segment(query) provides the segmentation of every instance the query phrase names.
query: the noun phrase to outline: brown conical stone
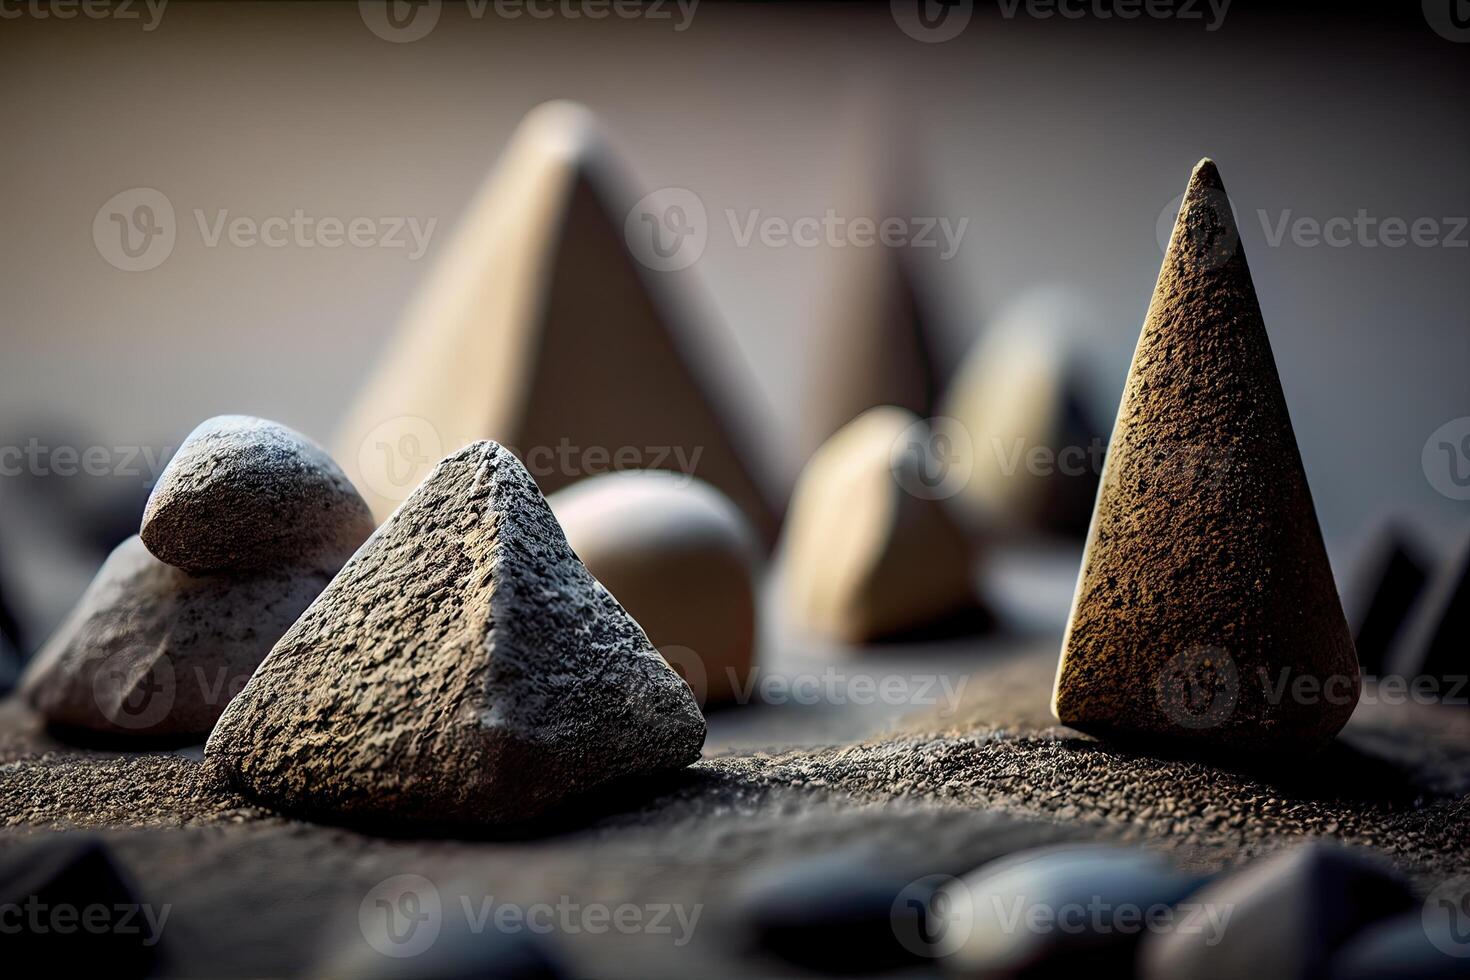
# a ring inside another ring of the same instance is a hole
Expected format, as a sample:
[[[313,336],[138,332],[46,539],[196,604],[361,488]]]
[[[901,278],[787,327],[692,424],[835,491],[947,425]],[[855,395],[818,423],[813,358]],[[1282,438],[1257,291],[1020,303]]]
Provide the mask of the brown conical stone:
[[[1227,752],[1321,749],[1346,722],[1359,698],[1359,673],[1250,274],[1216,166],[1205,159],[1191,177],[1129,374],[1110,444],[1057,676],[1052,708],[1061,722],[1092,734],[1128,736]]]
[[[523,823],[609,780],[687,766],[698,758],[705,735],[705,722],[688,687],[660,658],[636,623],[575,557],[534,481],[509,450],[480,441],[445,459],[361,549],[280,641],[218,723],[206,746],[206,760],[246,794],[282,810],[385,825],[473,827]]]
[[[664,468],[699,477],[732,497],[770,546],[780,511],[756,453],[756,437],[739,401],[752,387],[731,378],[732,364],[717,366],[689,314],[694,307],[675,287],[691,282],[645,266],[629,243],[640,197],[593,116],[581,106],[556,101],[528,114],[464,219],[453,241],[412,306],[371,381],[361,393],[338,440],[338,455],[381,521],[408,495],[440,456],[474,440],[494,439],[517,453],[546,493],[612,468]]]

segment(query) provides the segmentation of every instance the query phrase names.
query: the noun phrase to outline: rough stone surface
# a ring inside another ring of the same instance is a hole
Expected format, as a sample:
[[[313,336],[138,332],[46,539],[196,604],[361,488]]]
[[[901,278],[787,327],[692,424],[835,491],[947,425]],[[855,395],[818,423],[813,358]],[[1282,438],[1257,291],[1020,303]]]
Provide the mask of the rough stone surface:
[[[687,685],[657,657],[640,628],[574,556],[534,481],[508,449],[483,441],[448,457],[348,564],[281,640],[214,728],[206,757],[249,795],[284,810],[368,823],[480,827],[528,822],[573,796],[614,779],[685,767],[699,757],[706,726]]]
[[[701,481],[657,471],[633,471],[590,478],[547,498],[570,546],[586,566],[635,619],[668,662],[686,679],[701,705],[729,703],[745,688],[755,661],[756,619],[756,573],[763,547],[750,524],[728,498]]]
[[[1350,616],[1357,657],[1364,673],[1371,676],[1382,676],[1392,651],[1395,639],[1404,625],[1428,578],[1428,570],[1404,530],[1395,526],[1385,526],[1378,531],[1360,558],[1354,580]]]
[[[1390,672],[1407,677],[1436,679],[1441,696],[1470,697],[1463,680],[1470,671],[1470,607],[1470,528],[1467,528],[1447,556],[1435,570],[1400,637],[1390,658]]]
[[[1206,159],[1191,177],[1132,364],[1106,463],[1056,680],[1054,710],[1064,724],[1097,734],[1156,739],[1221,753],[1320,750],[1348,720],[1360,692],[1359,673],[1243,249],[1217,169]]]
[[[781,556],[787,604],[793,621],[809,632],[860,644],[923,629],[977,609],[970,547],[925,475],[940,471],[932,457],[928,427],[909,411],[887,406],[866,411],[829,440],[808,462],[793,495]]]
[[[1229,925],[1214,944],[1206,933],[1177,930],[1149,934],[1140,951],[1141,975],[1149,980],[1274,977],[1284,980],[1309,980],[1322,975],[1340,946],[1367,925],[1409,909],[1416,903],[1408,885],[1379,860],[1348,849],[1322,843],[1309,843],[1259,861],[1198,891],[1190,901],[1230,912]]]
[[[1161,856],[1144,850],[1097,845],[1064,845],[1024,852],[986,866],[943,889],[950,918],[935,950],[946,958],[946,966],[963,976],[1036,977],[1071,975],[1129,976],[1140,934],[1103,917],[1122,907],[1145,910],[1178,902],[1200,885],[1200,876],[1178,872]],[[1035,913],[1057,916],[1055,928],[1018,928],[1010,916],[1019,911],[1027,923]],[[1088,910],[1078,918],[1076,909]]]
[[[117,737],[202,738],[282,634],[323,589],[331,576],[325,571],[280,570],[214,575],[194,575],[157,560],[136,535],[115,548],[66,622],[29,663],[22,679],[22,694],[53,726]]]
[[[230,570],[313,568],[335,572],[375,528],[370,510],[346,476],[326,452],[300,434],[278,423],[246,416],[219,416],[205,421],[190,434],[165,468],[147,503],[139,535],[152,553],[168,564],[198,574]]]

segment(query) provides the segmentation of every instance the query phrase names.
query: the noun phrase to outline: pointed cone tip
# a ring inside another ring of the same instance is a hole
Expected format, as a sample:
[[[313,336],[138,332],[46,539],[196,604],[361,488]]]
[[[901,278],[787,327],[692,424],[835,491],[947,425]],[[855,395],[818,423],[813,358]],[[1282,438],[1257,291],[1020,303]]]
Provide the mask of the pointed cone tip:
[[[517,126],[511,139],[516,142],[525,141],[532,142],[548,154],[571,160],[586,160],[599,150],[603,143],[602,128],[597,116],[584,105],[570,100],[552,100],[538,105],[529,111]]]
[[[1217,166],[1213,158],[1205,157],[1200,160],[1193,169],[1189,184],[1190,188],[1204,187],[1223,190],[1223,183]]]

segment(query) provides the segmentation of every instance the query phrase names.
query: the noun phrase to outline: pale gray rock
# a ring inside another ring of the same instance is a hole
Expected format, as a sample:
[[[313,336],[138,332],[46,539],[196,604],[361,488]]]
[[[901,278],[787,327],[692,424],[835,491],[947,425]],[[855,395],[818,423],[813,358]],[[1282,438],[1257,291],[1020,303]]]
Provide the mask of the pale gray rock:
[[[65,623],[30,662],[21,680],[22,696],[53,726],[117,736],[201,737],[207,734],[231,697],[238,693],[275,642],[327,584],[331,574],[314,570],[285,570],[197,576],[159,561],[135,535],[112,552]]]
[[[248,416],[226,415],[205,420],[185,440],[164,471],[147,502],[140,534],[150,551],[166,563],[195,573],[292,567],[313,567],[335,572],[376,526],[369,508],[331,456],[304,436],[278,423]]]
[[[306,614],[289,630],[221,718],[206,746],[206,763],[246,794],[281,810],[384,825],[476,828],[523,823],[612,780],[683,767],[699,758],[706,726],[688,686],[660,658],[636,623],[574,555],[535,482],[508,449],[480,441],[445,459],[347,564]]]
[[[1362,852],[1315,841],[1271,856],[1201,889],[1191,900],[1230,913],[1229,925],[1215,942],[1207,933],[1178,930],[1149,935],[1140,951],[1140,974],[1150,980],[1201,980],[1212,978],[1271,977],[1286,980],[1309,980],[1323,975],[1339,950],[1365,926],[1410,909],[1415,903],[1406,883],[1385,865]]]

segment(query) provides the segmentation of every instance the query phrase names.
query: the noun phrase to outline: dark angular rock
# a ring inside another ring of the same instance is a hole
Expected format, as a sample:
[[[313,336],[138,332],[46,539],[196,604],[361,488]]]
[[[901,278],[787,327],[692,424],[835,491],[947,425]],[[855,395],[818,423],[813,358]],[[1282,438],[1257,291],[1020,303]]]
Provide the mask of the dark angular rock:
[[[1215,978],[1267,977],[1296,980],[1320,977],[1341,947],[1364,926],[1414,907],[1414,899],[1406,884],[1384,865],[1354,850],[1313,842],[1262,859],[1200,890],[1190,901],[1231,910],[1228,926],[1217,942],[1209,943],[1209,936],[1180,930],[1149,935],[1140,952],[1141,975],[1150,980],[1205,980]]]
[[[325,451],[295,431],[277,423],[246,416],[219,416],[201,423],[181,445],[154,488],[144,512],[140,536],[153,554],[170,565],[195,573],[311,567],[334,573],[375,528],[370,510],[343,472]]]
[[[1369,925],[1346,943],[1334,957],[1326,976],[1331,980],[1446,980],[1470,976],[1470,935],[1462,931],[1457,936],[1446,922],[1427,923],[1423,914],[1415,911]],[[1464,923],[1470,920],[1470,916],[1456,909],[1453,913]]]
[[[705,723],[687,685],[657,656],[641,629],[573,554],[535,482],[508,449],[480,441],[445,459],[345,567],[277,645],[221,719],[207,744],[206,759],[245,793],[280,809],[348,820],[407,826],[481,827],[524,823],[609,780],[684,767],[699,758]]]
[[[160,561],[134,536],[114,550],[69,618],[28,665],[22,680],[23,697],[53,726],[119,736],[202,737],[210,731],[231,696],[239,692],[274,643],[318,595],[330,579],[329,572],[284,570],[196,576]]]
[[[9,969],[22,969],[22,965],[41,966],[52,976],[107,976],[122,979],[149,976],[160,959],[162,929],[167,925],[167,912],[163,906],[146,905],[104,844],[94,838],[78,835],[53,834],[27,844],[0,859],[0,909],[6,910],[4,937],[0,942]]]
[[[1140,941],[1152,922],[1184,914],[1170,909],[1200,886],[1202,878],[1177,871],[1162,857],[1146,851],[1101,845],[1065,845],[1030,851],[984,866],[947,888],[951,923],[941,949],[946,969],[963,976],[1009,977],[1094,976],[1129,976]]]
[[[1379,530],[1370,542],[1359,561],[1352,590],[1351,620],[1354,643],[1361,668],[1367,676],[1379,676],[1383,674],[1396,637],[1409,615],[1428,578],[1427,565],[1402,528],[1390,525]]]
[[[1470,692],[1464,687],[1464,678],[1470,674],[1470,530],[1460,537],[1449,555],[1434,571],[1430,582],[1415,607],[1390,659],[1389,673],[1412,678],[1432,678],[1436,680],[1442,697],[1453,696],[1464,699]]]
[[[1129,374],[1110,445],[1056,680],[1053,709],[1060,722],[1089,733],[1227,753],[1321,750],[1348,721],[1360,693],[1360,676],[1247,263],[1216,166],[1205,159],[1191,177]],[[1314,696],[1297,696],[1309,684]]]

